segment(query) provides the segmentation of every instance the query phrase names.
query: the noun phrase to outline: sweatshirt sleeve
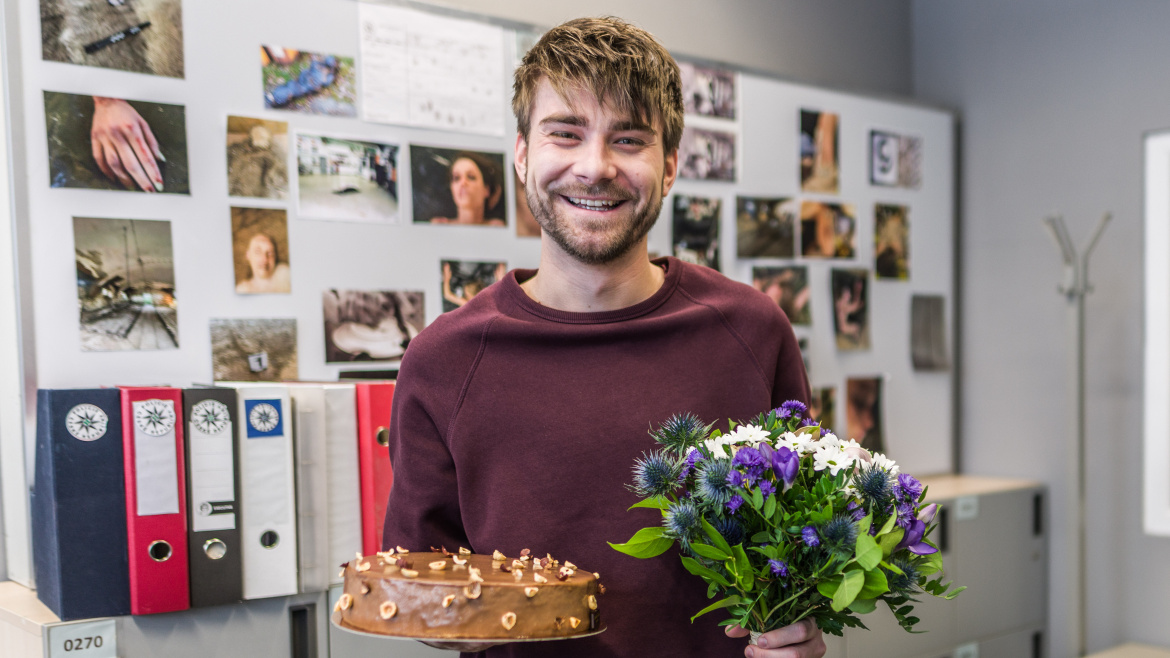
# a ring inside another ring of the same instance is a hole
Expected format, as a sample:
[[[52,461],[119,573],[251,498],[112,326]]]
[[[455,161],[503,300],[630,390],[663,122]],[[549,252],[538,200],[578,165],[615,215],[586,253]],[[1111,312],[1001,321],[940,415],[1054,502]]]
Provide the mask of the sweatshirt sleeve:
[[[393,482],[387,506],[382,541],[383,551],[399,545],[415,552],[433,546],[445,546],[452,550],[468,544],[460,512],[456,469],[445,440],[446,420],[444,396],[450,389],[441,379],[443,368],[427,362],[425,355],[409,351],[403,360],[395,390],[389,432],[389,445]],[[430,376],[433,371],[441,376]]]

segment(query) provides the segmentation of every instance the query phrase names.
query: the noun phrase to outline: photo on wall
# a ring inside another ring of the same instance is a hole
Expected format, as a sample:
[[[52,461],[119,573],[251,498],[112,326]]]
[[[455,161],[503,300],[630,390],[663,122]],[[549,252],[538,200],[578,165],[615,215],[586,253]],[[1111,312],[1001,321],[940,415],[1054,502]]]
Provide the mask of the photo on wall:
[[[296,137],[298,180],[298,215],[303,219],[393,223],[398,221],[397,160],[400,146],[394,145],[298,133]]]
[[[528,204],[526,196],[526,186],[513,169],[513,176],[516,193],[516,237],[541,237],[541,229]]]
[[[80,311],[80,342],[82,351],[170,350],[179,348],[176,291],[170,221],[73,217],[78,302]]]
[[[444,260],[441,263],[441,287],[443,296],[442,309],[444,313],[464,305],[485,288],[506,276],[507,268],[505,262],[483,262]]]
[[[884,131],[872,130],[870,134],[870,155],[869,159],[870,183],[879,186],[917,189],[921,186],[922,156],[922,139],[917,137],[903,136]]]
[[[801,204],[801,254],[806,257],[829,258],[854,258],[856,251],[856,233],[857,227],[855,206],[851,204],[836,204],[811,201],[806,201]]]
[[[720,198],[710,198],[681,195],[675,195],[673,203],[672,228],[673,255],[683,261],[720,270],[720,259],[719,255],[721,202]]]
[[[278,381],[295,380],[298,376],[296,319],[216,319],[209,320],[214,381]]]
[[[844,440],[853,439],[869,452],[885,453],[882,405],[882,380],[879,376],[867,378],[847,378],[845,398],[846,404],[846,435],[838,437]]]
[[[289,139],[287,123],[250,117],[228,116],[226,144],[229,196],[283,200],[287,198],[289,185],[288,170]]]
[[[288,242],[287,213],[284,209],[231,207],[234,276],[236,294],[288,293],[292,290]]]
[[[424,294],[420,291],[372,291],[331,289],[323,292],[323,313],[325,333],[326,363],[367,362],[384,362],[397,361],[402,357],[409,342],[423,329],[425,322]]]
[[[752,267],[752,285],[773,300],[785,313],[791,324],[806,326],[811,324],[810,302],[811,294],[808,282],[808,266],[783,266],[779,267]]]
[[[875,239],[875,278],[884,279],[909,280],[908,262],[909,232],[908,210],[906,206],[887,204],[876,204],[874,213],[875,221],[874,233]]]
[[[839,116],[834,113],[803,109],[800,112],[800,182],[802,191],[828,194],[839,194]]]
[[[684,127],[679,149],[679,169],[678,176],[682,179],[736,181],[736,134],[732,132],[688,127]]]
[[[78,188],[176,194],[189,194],[185,108],[178,105],[45,91],[44,98],[51,188]]]
[[[356,76],[353,58],[288,49],[277,46],[260,46],[264,103],[266,108],[342,117],[356,117]]]
[[[499,227],[506,227],[507,207],[504,186],[505,160],[503,153],[496,153],[412,145],[410,150],[412,183],[413,219],[415,223],[473,225]]]
[[[870,310],[868,306],[868,271],[864,269],[833,269],[831,273],[831,287],[833,303],[834,328],[837,348],[842,351],[870,350]]]
[[[736,119],[736,73],[731,70],[707,66],[684,61],[678,61],[684,104],[685,114],[732,119]]]
[[[823,428],[839,431],[835,418],[836,387],[829,386],[825,387],[815,387],[811,389],[811,395],[809,407],[809,417]]]
[[[736,197],[737,225],[737,257],[742,258],[790,258],[794,256],[795,246],[796,202],[789,198]]]
[[[43,60],[179,78],[184,78],[182,7],[180,0],[40,0],[41,39]]]
[[[949,369],[949,362],[945,326],[945,298],[940,295],[916,295],[911,298],[911,352],[913,368],[917,371],[945,371]]]

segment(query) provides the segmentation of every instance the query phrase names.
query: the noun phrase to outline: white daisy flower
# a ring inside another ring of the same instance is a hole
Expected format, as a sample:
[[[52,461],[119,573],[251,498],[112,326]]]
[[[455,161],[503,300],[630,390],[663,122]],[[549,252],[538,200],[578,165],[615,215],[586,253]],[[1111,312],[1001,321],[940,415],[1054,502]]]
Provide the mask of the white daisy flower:
[[[883,453],[872,453],[872,466],[884,469],[888,474],[896,476],[899,472],[899,467],[896,462],[887,458]]]
[[[814,470],[819,471],[829,469],[831,475],[835,476],[844,468],[850,465],[852,461],[848,458],[843,450],[839,446],[823,445],[817,447],[814,453]]]

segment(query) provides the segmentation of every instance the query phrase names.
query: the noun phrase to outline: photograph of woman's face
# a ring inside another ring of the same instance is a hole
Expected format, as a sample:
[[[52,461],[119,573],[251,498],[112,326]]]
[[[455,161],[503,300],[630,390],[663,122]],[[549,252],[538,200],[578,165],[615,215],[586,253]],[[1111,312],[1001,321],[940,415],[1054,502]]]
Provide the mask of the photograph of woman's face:
[[[503,183],[504,161],[503,154],[413,145],[410,149],[413,202],[413,222],[418,223],[504,227],[507,214]]]
[[[479,221],[474,223],[482,223],[486,200],[492,195],[484,180],[483,174],[476,163],[469,158],[459,158],[452,164],[450,185],[452,198],[460,215],[467,213],[471,215],[478,215]]]

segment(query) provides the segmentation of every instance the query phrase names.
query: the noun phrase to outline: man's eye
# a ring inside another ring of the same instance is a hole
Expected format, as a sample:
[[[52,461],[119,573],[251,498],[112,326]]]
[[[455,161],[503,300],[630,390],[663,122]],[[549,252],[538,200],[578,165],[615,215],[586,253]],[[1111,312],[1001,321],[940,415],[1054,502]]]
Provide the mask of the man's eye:
[[[570,132],[564,131],[558,131],[551,133],[553,137],[565,139],[572,139],[576,137],[576,135]]]
[[[629,137],[624,137],[617,140],[617,144],[630,145],[642,145],[644,144],[643,140],[637,138]]]

